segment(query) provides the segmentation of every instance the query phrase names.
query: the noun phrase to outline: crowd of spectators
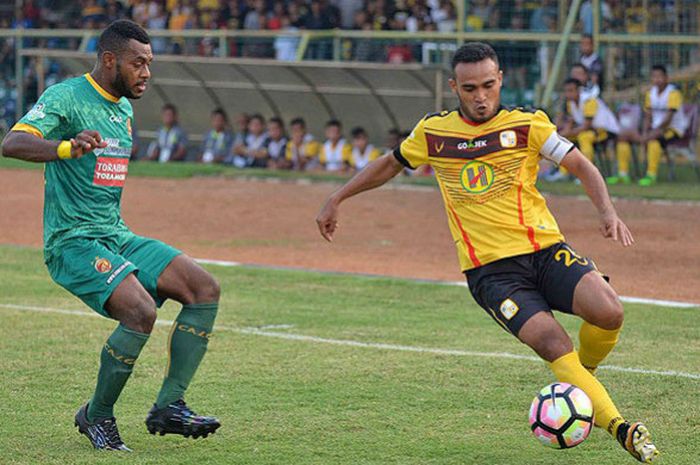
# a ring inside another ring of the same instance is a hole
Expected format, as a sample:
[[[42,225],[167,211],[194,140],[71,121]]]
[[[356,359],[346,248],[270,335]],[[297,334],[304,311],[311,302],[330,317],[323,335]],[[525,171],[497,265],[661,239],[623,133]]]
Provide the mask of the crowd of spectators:
[[[305,120],[299,116],[291,119],[288,125],[279,117],[266,118],[259,114],[238,113],[231,124],[225,109],[215,107],[210,116],[210,129],[205,133],[201,144],[190,144],[185,129],[180,125],[176,106],[169,103],[162,107],[162,126],[157,130],[155,139],[147,146],[143,159],[164,163],[182,161],[224,164],[242,168],[263,168],[344,173],[358,171],[387,151],[396,147],[406,135],[393,128],[388,133],[384,147],[377,147],[370,142],[367,131],[361,126],[352,128],[346,136],[342,123],[334,118],[326,123],[323,140],[319,140],[308,131]]]
[[[300,36],[284,33],[305,30],[351,29],[365,31],[451,32],[458,29],[456,3],[452,0],[76,0],[23,0],[19,9],[0,11],[0,28],[74,28],[98,31],[115,19],[130,18],[152,31],[165,30],[175,32],[190,29],[266,31],[276,34],[264,37],[232,37],[222,44],[217,37],[153,37],[153,50],[158,53],[216,56],[224,53],[230,56],[273,58],[280,60],[296,60],[300,43]],[[695,34],[699,32],[695,0],[660,0],[646,3],[641,0],[601,0],[602,32]],[[568,10],[560,8],[567,3],[557,0],[460,0],[465,2],[465,31],[500,30],[546,32],[561,31]],[[545,85],[554,48],[551,44],[527,41],[503,40],[494,43],[506,75],[504,98],[507,104],[532,102],[536,84]],[[341,41],[338,49],[331,39],[312,39],[305,50],[304,59],[330,59],[339,56],[344,60],[402,63],[426,60],[428,40],[390,41],[354,38]],[[0,127],[10,124],[15,112],[14,38],[0,38]],[[639,76],[645,57],[642,47],[617,47],[609,44],[606,51],[614,65],[609,68],[616,81],[628,85],[647,76]],[[82,38],[55,38],[23,39],[25,46],[56,48],[96,50],[96,37],[84,43]],[[36,100],[37,81],[33,59],[26,59],[23,86],[26,104]],[[590,33],[593,27],[593,0],[584,0],[578,15],[577,32]],[[57,66],[49,61],[45,67],[47,86],[64,78]],[[671,47],[650,48],[653,61],[667,61]],[[693,55],[677,54],[684,61],[693,60]]]

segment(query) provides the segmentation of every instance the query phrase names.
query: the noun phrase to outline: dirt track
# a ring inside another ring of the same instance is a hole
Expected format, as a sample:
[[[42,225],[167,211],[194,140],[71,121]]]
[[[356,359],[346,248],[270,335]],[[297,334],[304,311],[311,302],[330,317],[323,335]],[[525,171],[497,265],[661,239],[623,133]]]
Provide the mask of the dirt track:
[[[446,280],[462,280],[439,193],[435,190],[388,188],[364,194],[344,204],[336,243],[328,244],[318,235],[314,219],[321,202],[336,186],[329,184],[301,184],[202,178],[179,180],[132,178],[127,183],[123,204],[124,217],[134,232],[159,238],[176,246],[197,257],[262,264]],[[624,295],[700,302],[700,242],[700,204],[661,204],[623,200],[617,202],[617,208],[634,233],[637,244],[629,250],[604,239],[598,234],[596,212],[588,202],[573,198],[553,197],[547,201],[569,241],[579,252],[594,258],[601,269],[611,276],[616,289]],[[0,170],[0,243],[40,247],[43,192],[42,173],[38,171]]]

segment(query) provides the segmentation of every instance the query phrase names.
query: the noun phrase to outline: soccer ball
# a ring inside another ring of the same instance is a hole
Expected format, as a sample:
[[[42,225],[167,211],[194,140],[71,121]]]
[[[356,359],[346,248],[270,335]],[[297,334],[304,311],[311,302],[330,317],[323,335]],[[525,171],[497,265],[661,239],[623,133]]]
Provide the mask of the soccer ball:
[[[584,391],[577,387],[566,383],[554,383],[543,388],[537,395],[532,402],[529,414],[529,421],[533,434],[543,444],[550,447],[560,449],[570,448],[582,443],[588,436],[593,426],[593,410],[591,401]]]

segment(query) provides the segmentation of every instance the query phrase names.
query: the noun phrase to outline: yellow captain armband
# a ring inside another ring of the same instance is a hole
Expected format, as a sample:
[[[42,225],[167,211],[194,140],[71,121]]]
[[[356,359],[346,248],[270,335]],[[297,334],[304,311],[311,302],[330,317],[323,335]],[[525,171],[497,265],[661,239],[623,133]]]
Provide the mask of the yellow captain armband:
[[[61,141],[57,148],[57,154],[59,159],[71,159],[71,151],[72,145],[70,141]]]

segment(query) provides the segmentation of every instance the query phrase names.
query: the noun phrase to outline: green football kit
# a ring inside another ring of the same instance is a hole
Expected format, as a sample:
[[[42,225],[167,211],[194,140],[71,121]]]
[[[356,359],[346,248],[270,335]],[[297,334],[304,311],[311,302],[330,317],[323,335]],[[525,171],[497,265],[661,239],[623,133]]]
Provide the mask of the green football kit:
[[[181,252],[158,240],[138,236],[130,231],[121,217],[121,197],[127,174],[132,145],[131,133],[133,114],[130,102],[124,97],[117,99],[99,86],[88,73],[49,87],[34,106],[11,130],[28,132],[48,140],[69,140],[85,129],[98,131],[108,146],[96,149],[78,159],[59,160],[45,164],[44,241],[45,262],[54,281],[82,300],[95,311],[106,316],[105,303],[124,278],[133,273],[159,306],[163,303],[156,290],[158,277],[171,261]]]

